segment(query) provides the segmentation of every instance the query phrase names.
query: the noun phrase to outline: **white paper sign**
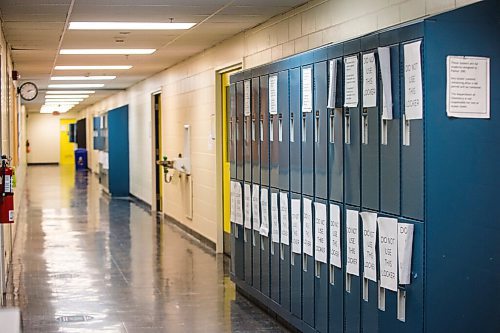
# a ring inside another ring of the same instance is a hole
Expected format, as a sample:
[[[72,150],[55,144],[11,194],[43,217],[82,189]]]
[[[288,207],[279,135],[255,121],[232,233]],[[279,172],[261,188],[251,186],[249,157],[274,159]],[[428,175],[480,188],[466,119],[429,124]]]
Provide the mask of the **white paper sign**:
[[[277,114],[278,110],[277,100],[277,96],[278,86],[277,88],[278,80],[278,76],[276,75],[272,75],[270,76],[269,77],[269,113],[272,114]]]
[[[271,193],[271,214],[272,230],[271,239],[272,237],[272,242],[277,243],[279,243],[280,239],[279,220],[279,214],[278,197],[278,193]]]
[[[346,210],[346,225],[347,231],[346,235],[347,239],[347,260],[346,269],[347,273],[354,275],[359,276],[359,215],[358,211],[350,210]]]
[[[312,210],[312,200],[305,198],[303,198],[303,226],[304,230],[303,249],[304,253],[310,256],[314,255],[313,243]]]
[[[381,72],[383,97],[383,104],[382,119],[389,120],[393,119],[393,113],[392,90],[391,63],[390,52],[390,47],[379,47],[378,50],[380,68]]]
[[[336,88],[337,78],[337,61],[335,60],[330,60],[329,63],[329,74],[330,72],[328,91],[328,103],[327,107],[330,108],[335,108],[336,96],[336,92],[337,86]]]
[[[244,116],[250,116],[251,114],[251,89],[250,80],[245,80],[244,83]]]
[[[288,199],[288,194],[284,192],[280,192],[280,211],[281,233],[281,242],[282,244],[289,245],[289,220]]]
[[[255,184],[253,184],[252,201],[253,221],[253,229],[257,231],[260,231],[260,191],[259,185]]]
[[[377,214],[368,212],[361,212],[360,214],[362,218],[363,224],[363,245],[364,267],[364,277],[377,283],[376,249],[376,245],[377,237],[376,239],[377,229]]]
[[[363,107],[377,107],[377,71],[374,52],[367,54],[363,54]]]
[[[301,220],[301,204],[300,199],[291,199],[291,210],[292,232],[292,252],[298,254],[302,253],[302,243]]]
[[[342,268],[341,249],[341,239],[340,235],[341,231],[341,222],[340,207],[334,204],[330,204],[330,263],[338,268]]]
[[[397,277],[397,268],[398,264],[397,253],[398,248],[397,243],[398,226],[397,219],[391,218],[379,217],[378,222],[379,238],[378,236],[380,257],[380,277],[381,287],[394,291],[397,291],[398,278]]]
[[[345,98],[344,107],[358,107],[359,94],[358,70],[358,56],[352,56],[344,59],[345,77],[344,76],[345,94]]]
[[[237,182],[235,182],[235,211],[235,224],[242,225],[243,225],[243,200],[242,196],[243,196],[242,190],[241,183]]]
[[[251,188],[250,184],[246,183],[244,185],[244,209],[245,207],[244,214],[244,227],[248,229],[252,229],[252,215],[251,217],[252,207]]]
[[[312,86],[312,67],[302,68],[302,112],[312,112],[313,105]]]
[[[412,250],[414,229],[414,225],[406,223],[398,223],[398,254],[399,276],[399,284],[411,284],[411,272]]]
[[[421,70],[421,54],[420,49],[421,41],[420,41],[404,45],[404,71],[405,93],[405,115],[407,120],[422,119],[423,113],[422,77]]]
[[[234,181],[230,181],[230,222],[234,223],[235,221],[235,188]]]
[[[268,191],[266,188],[262,188],[264,189],[261,189],[261,219],[260,234],[263,236],[268,237],[269,233],[269,218]]]
[[[314,202],[315,210],[315,250],[314,252],[315,260],[323,263],[327,263],[327,221],[326,206],[325,204]]]
[[[481,57],[447,56],[447,117],[490,119],[490,58]]]

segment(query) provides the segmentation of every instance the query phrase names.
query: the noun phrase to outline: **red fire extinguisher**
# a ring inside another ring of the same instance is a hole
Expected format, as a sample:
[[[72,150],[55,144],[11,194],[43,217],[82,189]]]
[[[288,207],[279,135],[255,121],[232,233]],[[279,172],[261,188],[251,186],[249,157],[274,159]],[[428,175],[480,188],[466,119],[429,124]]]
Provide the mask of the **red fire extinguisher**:
[[[2,155],[1,159],[0,182],[1,180],[0,190],[1,188],[0,205],[0,224],[10,223],[14,223],[14,202],[13,179],[13,169],[9,165],[9,160],[6,155]]]

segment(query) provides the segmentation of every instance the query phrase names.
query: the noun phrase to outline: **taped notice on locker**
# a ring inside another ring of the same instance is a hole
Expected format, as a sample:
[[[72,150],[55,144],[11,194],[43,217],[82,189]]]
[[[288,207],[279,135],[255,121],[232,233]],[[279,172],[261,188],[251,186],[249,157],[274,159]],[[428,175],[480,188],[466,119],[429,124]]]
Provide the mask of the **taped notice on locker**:
[[[234,209],[235,207],[234,223],[238,225],[243,225],[243,209],[242,194],[243,196],[242,190],[241,183],[237,182],[234,182],[234,192],[235,198]]]
[[[251,211],[252,207],[251,194],[251,188],[250,184],[246,183],[244,185],[244,227],[248,229],[252,229]]]
[[[291,199],[291,210],[292,232],[292,252],[298,254],[302,254],[302,243],[301,220],[301,203],[300,199]]]
[[[398,270],[398,262],[397,255],[398,247],[397,243],[398,239],[398,224],[396,219],[392,218],[379,217],[378,220],[379,237],[380,267],[380,277],[381,287],[387,289],[394,291],[397,291],[398,280],[397,276]]]
[[[285,245],[289,245],[289,220],[288,199],[288,194],[283,192],[280,192],[280,211],[281,233],[281,243]]]
[[[230,181],[230,222],[235,223],[235,190],[234,181]]]
[[[303,198],[303,226],[304,230],[303,251],[304,253],[310,256],[314,256],[313,242],[313,238],[312,215],[312,200],[305,198]]]
[[[358,69],[358,56],[352,56],[344,59],[345,76],[344,80],[345,92],[345,98],[344,107],[358,107],[359,94]]]
[[[330,77],[329,75],[328,96],[328,103],[327,107],[330,108],[335,108],[336,101],[337,79],[337,60],[334,59],[329,61],[329,69]]]
[[[422,119],[423,115],[423,103],[422,84],[421,61],[421,53],[420,49],[421,41],[416,42],[404,45],[404,62],[405,106],[405,116],[407,120]]]
[[[327,263],[327,224],[326,220],[327,218],[326,209],[326,205],[321,203],[316,202],[314,203],[315,209],[315,260],[323,263]]]
[[[251,114],[251,89],[250,80],[245,80],[244,83],[244,116],[250,116]]]
[[[260,201],[260,190],[259,185],[253,183],[252,199],[253,225],[253,229],[257,231],[260,231]]]
[[[355,276],[359,276],[359,215],[358,211],[350,210],[346,210],[347,246],[347,257],[346,272]]]
[[[274,115],[278,113],[278,100],[277,96],[278,92],[278,76],[276,75],[271,75],[269,78],[269,113]]]
[[[363,80],[363,89],[362,87],[363,95],[363,107],[377,107],[377,71],[374,53],[369,53],[367,54],[363,54],[362,60]]]
[[[380,68],[382,81],[383,101],[382,119],[387,120],[393,119],[393,113],[392,90],[391,63],[390,52],[390,47],[379,47],[378,50]]]
[[[399,284],[411,284],[411,272],[412,250],[414,230],[414,225],[406,223],[398,223],[398,254],[399,276]]]
[[[312,67],[302,68],[302,112],[304,113],[308,112],[312,112],[313,104],[312,80]]]
[[[279,218],[278,194],[279,193],[271,193],[271,221],[272,231],[271,238],[272,242],[277,243],[281,242],[280,241]]]
[[[363,246],[364,268],[364,277],[377,283],[377,276],[376,253],[376,248],[377,220],[377,214],[368,212],[361,212],[360,214],[362,218],[363,224]]]
[[[264,189],[261,189],[261,218],[260,235],[267,237],[268,237],[269,233],[269,210],[268,199],[269,201],[268,191],[266,188],[262,188]]]
[[[340,207],[334,204],[330,204],[330,263],[338,268],[342,268],[341,247],[341,236],[340,238],[341,230],[341,218]]]

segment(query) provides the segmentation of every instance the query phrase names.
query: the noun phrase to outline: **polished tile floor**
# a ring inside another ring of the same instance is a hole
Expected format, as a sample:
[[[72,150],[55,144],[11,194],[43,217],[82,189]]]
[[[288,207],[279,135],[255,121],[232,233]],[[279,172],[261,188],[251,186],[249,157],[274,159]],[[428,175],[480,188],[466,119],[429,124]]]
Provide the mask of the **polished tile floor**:
[[[20,216],[7,297],[8,304],[21,307],[24,333],[37,332],[121,332],[125,333],[174,332],[279,332],[286,331],[259,309],[237,294],[228,276],[228,260],[216,255],[173,225],[154,216],[144,207],[128,200],[111,199],[101,194],[97,178],[85,172],[75,172],[70,168],[50,166],[29,167]]]

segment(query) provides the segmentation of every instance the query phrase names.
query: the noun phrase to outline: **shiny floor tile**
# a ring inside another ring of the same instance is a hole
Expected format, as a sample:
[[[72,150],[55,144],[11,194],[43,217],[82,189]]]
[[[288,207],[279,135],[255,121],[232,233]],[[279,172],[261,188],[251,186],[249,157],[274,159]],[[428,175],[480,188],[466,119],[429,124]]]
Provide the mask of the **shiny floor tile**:
[[[97,177],[86,172],[76,172],[71,168],[48,166],[28,167],[27,184],[22,203],[7,297],[8,304],[22,308],[23,332],[111,333],[188,332],[281,332],[286,331],[266,314],[235,292],[235,288],[228,275],[228,260],[222,256],[216,256],[178,228],[155,216],[141,205],[129,200],[109,198],[101,193]]]

